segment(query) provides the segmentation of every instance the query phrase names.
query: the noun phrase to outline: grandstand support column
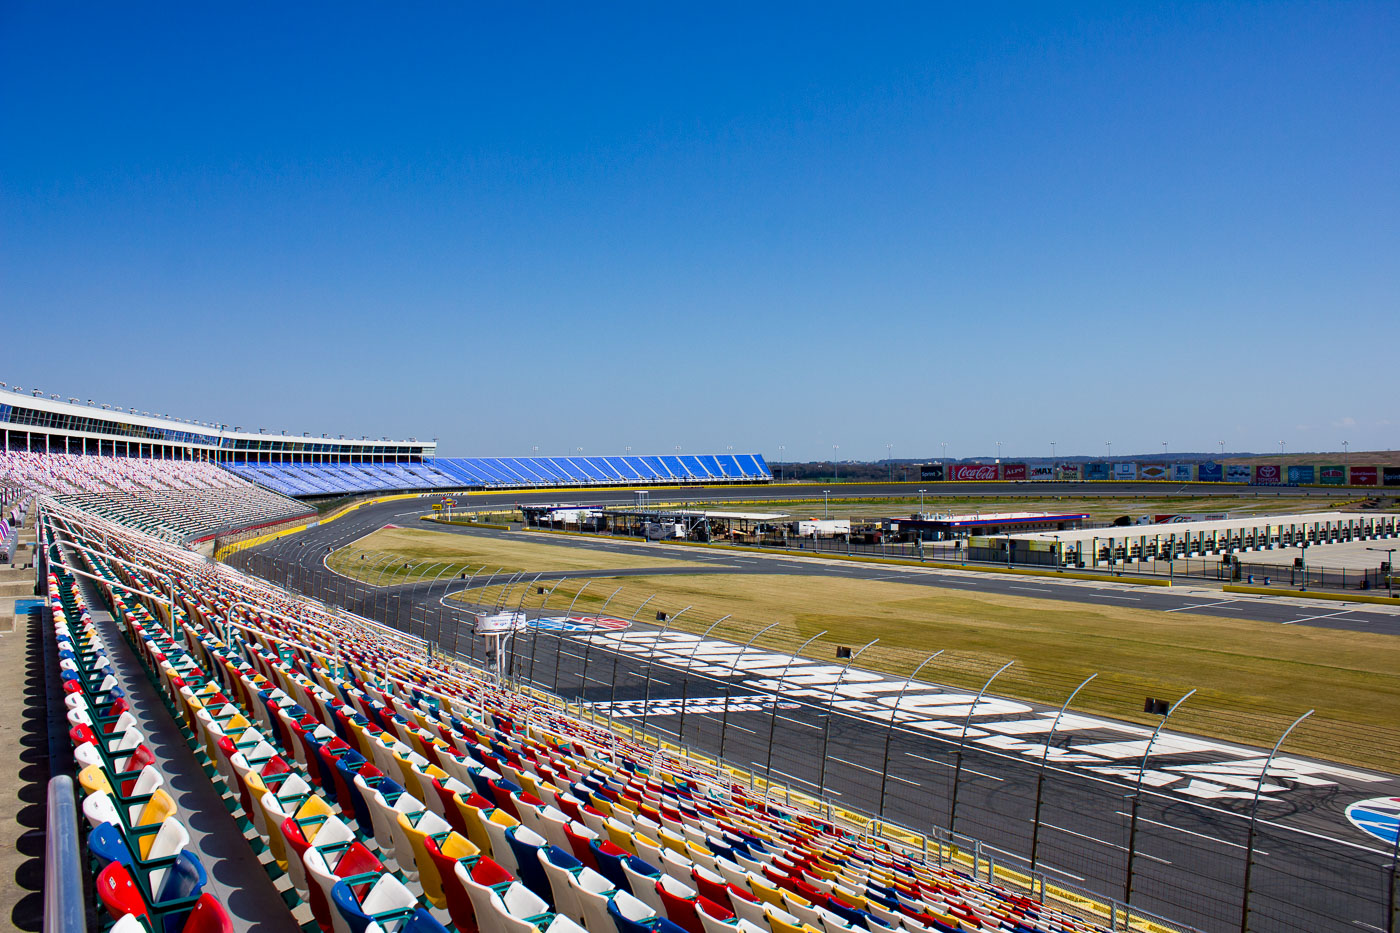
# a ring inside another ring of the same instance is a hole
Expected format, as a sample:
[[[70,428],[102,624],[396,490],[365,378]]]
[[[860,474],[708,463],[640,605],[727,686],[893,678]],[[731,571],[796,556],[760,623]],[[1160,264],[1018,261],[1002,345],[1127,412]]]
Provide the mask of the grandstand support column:
[[[616,704],[617,679],[617,672],[619,652],[613,651],[613,661],[611,673],[611,679],[612,687],[609,700],[610,708]],[[657,594],[653,593],[640,603],[628,620],[628,627],[630,628],[644,607],[653,600]]]
[[[1273,747],[1261,770],[1254,792],[1251,807],[1247,838],[1245,869],[1244,873],[1240,933],[1248,933],[1249,925],[1252,870],[1257,827],[1257,811],[1261,793],[1269,768],[1283,743],[1291,732],[1302,722],[1313,714],[1316,710],[1310,709],[1288,726]],[[1393,902],[1389,911],[1388,925],[1393,933],[1394,923]],[[1400,833],[1397,833],[1397,845],[1400,846]],[[1392,878],[1392,899],[1394,887]],[[1392,864],[1392,875],[1395,868]]]
[[[1124,903],[1130,905],[1133,891],[1136,836],[1142,783],[1151,751],[1156,741],[1166,724],[1177,708],[1195,693],[1196,689],[1192,688],[1172,705],[1157,726],[1145,748],[1138,772],[1135,790],[1132,797],[1128,843],[1126,857],[1125,892]]]
[[[728,716],[731,697],[731,685],[732,677],[727,677],[725,681],[725,697],[722,712],[721,731],[718,756],[718,761],[723,762],[728,722]],[[757,631],[742,647],[730,669],[732,673],[737,671],[744,655],[757,638],[781,623],[773,622]]]
[[[562,628],[556,639],[556,658],[551,688],[557,695],[559,692],[560,662],[562,655],[562,650],[564,641]],[[565,614],[566,620],[572,616],[573,608],[579,598],[592,581],[588,580],[578,589]]]
[[[777,713],[781,691],[792,662],[814,641],[826,634],[826,630],[822,630],[808,639],[789,656],[773,692],[773,697],[770,720],[770,728],[767,745],[764,782],[764,797],[768,797],[771,780],[773,745],[775,734]]]
[[[661,632],[655,640],[653,650],[648,656],[645,680],[643,711],[641,729],[644,734],[649,716],[649,706],[651,690],[652,673],[656,654],[659,649],[660,642],[667,634],[674,621],[693,607],[689,605],[683,609],[669,617]]]
[[[530,653],[530,668],[527,676],[531,683],[534,684],[534,672],[537,655],[537,648],[539,636],[539,624],[533,626]],[[538,611],[537,619],[543,616],[549,600],[562,581],[562,579],[555,582],[546,594]]]
[[[1038,864],[1038,843],[1041,823],[1042,795],[1049,754],[1055,733],[1068,706],[1082,689],[1099,675],[1096,671],[1079,684],[1066,699],[1059,710],[1045,739],[1041,760],[1037,775],[1036,791],[1030,857],[1030,868],[1034,871]]]
[[[944,649],[939,649],[921,662],[902,686],[894,704],[889,727],[886,734],[884,745],[879,799],[877,815],[883,818],[885,811],[886,790],[889,770],[889,756],[892,734],[898,722],[899,709],[906,691],[925,666],[944,653]]]
[[[580,685],[580,704],[587,689],[587,672],[593,640],[591,636],[586,639]],[[595,618],[602,615],[613,598],[624,588],[620,585],[610,594],[596,614]]]
[[[687,660],[682,675],[682,694],[677,735],[677,744],[683,746],[690,671],[699,647],[709,635],[717,626],[731,617],[730,615],[725,615],[710,625],[697,639]]]
[[[865,651],[878,642],[878,638],[872,640],[855,652],[848,658],[846,663],[832,687],[825,715],[821,759],[819,770],[818,797],[824,796],[825,786],[826,767],[831,721],[834,716],[836,696],[840,684],[853,663]]]
[[[970,726],[970,721],[978,705],[993,681],[1003,672],[1014,664],[1015,660],[1008,662],[990,676],[970,705],[962,727],[956,753],[952,787],[950,795],[948,830],[950,837],[955,831],[956,811],[961,772],[967,732]]]

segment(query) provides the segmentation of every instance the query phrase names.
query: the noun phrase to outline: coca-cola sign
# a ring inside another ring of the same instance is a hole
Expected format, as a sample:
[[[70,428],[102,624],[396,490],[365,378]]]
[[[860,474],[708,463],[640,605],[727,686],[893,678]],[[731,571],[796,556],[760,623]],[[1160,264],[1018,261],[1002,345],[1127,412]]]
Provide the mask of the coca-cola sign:
[[[998,479],[998,467],[993,464],[957,464],[949,466],[949,479],[955,481],[985,481]]]
[[[1023,480],[1027,479],[1027,465],[1023,463],[1008,463],[1003,465],[1003,479],[1010,480]]]

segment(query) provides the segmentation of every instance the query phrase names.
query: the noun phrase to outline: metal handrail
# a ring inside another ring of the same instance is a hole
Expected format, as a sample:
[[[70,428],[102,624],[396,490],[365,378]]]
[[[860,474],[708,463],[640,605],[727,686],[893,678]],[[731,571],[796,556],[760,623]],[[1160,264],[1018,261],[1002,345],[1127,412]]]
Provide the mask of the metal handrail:
[[[43,933],[86,933],[86,914],[83,886],[84,874],[80,857],[76,799],[73,778],[61,774],[48,782],[47,805],[43,922]]]

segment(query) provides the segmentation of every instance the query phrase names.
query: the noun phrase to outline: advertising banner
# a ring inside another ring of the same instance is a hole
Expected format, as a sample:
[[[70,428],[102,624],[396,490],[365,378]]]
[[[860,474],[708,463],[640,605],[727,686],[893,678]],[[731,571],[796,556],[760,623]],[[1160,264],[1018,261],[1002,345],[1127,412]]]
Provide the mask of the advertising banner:
[[[1079,464],[1064,464],[1059,467],[1059,471],[1061,479],[1071,481],[1075,481],[1079,480],[1081,471]]]
[[[1255,466],[1254,483],[1261,485],[1274,485],[1282,482],[1282,469],[1280,465],[1272,464],[1260,464]]]
[[[1172,479],[1179,482],[1190,482],[1193,478],[1193,465],[1189,463],[1177,463],[1172,465]]]
[[[1150,520],[1139,522],[1141,524],[1147,523],[1154,524],[1169,524],[1211,521],[1221,521],[1230,517],[1228,512],[1220,513],[1191,513],[1157,514],[1150,516]]]
[[[1287,469],[1287,481],[1291,484],[1312,484],[1316,482],[1316,468],[1311,465],[1290,465]]]
[[[1373,486],[1378,484],[1378,468],[1374,466],[1369,466],[1365,467],[1350,467],[1350,481],[1351,485],[1367,486]]]
[[[920,466],[920,481],[943,481],[945,478],[945,468],[943,464],[933,464]]]
[[[1116,480],[1134,480],[1137,476],[1137,466],[1136,462],[1118,462],[1113,464],[1113,478]]]
[[[951,481],[986,481],[998,479],[998,467],[993,464],[953,464],[948,467],[948,476]]]
[[[1346,468],[1342,465],[1324,465],[1319,468],[1319,480],[1321,484],[1330,485],[1345,485]]]
[[[1246,464],[1231,464],[1226,467],[1225,472],[1225,481],[1235,483],[1250,483],[1252,479],[1252,470],[1250,466]]]
[[[1029,474],[1029,478],[1033,481],[1040,481],[1053,480],[1055,477],[1055,467],[1050,465],[1038,465],[1030,467]]]
[[[1140,465],[1139,474],[1139,478],[1145,480],[1155,480],[1159,481],[1168,479],[1169,474],[1167,465],[1160,463],[1148,463]]]
[[[1400,485],[1400,467],[1385,466],[1382,472],[1382,481],[1383,485],[1390,486]]]
[[[1088,480],[1108,480],[1110,477],[1110,464],[1103,462],[1090,462],[1085,465],[1085,478]]]
[[[1026,480],[1028,477],[1027,465],[1024,463],[1007,463],[1002,465],[1002,478],[1006,480]]]
[[[1211,461],[1206,461],[1198,465],[1197,478],[1200,481],[1217,482],[1224,480],[1224,471],[1222,465]]]

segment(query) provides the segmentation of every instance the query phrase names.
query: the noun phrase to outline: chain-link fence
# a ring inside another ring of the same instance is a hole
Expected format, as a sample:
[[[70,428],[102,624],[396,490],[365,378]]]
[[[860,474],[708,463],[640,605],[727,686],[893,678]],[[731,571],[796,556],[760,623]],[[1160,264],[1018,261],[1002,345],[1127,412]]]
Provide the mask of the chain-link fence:
[[[953,842],[1000,867],[1052,891],[1091,891],[1119,923],[1120,912],[1151,912],[1206,930],[1396,930],[1396,853],[1302,828],[1292,808],[1316,806],[1318,794],[1263,801],[1254,814],[1248,791],[1237,789],[1208,801],[1134,782],[1135,765],[1109,775],[1073,767],[1073,734],[1046,737],[1042,760],[968,740],[968,730],[916,731],[896,707],[886,723],[821,700],[715,673],[712,666],[630,655],[585,633],[537,625],[514,636],[498,660],[471,631],[474,613],[513,610],[554,618],[604,616],[670,633],[703,634],[749,651],[832,662],[844,641],[797,622],[766,625],[661,603],[641,589],[610,581],[558,580],[486,567],[420,565],[386,554],[362,574],[373,583],[330,571],[307,551],[283,548],[277,555],[256,549],[232,555],[232,562],[302,592],[428,640],[439,649],[626,720],[629,726],[793,790],[829,799],[844,812],[864,821],[883,819],[925,836]],[[1162,717],[1142,712],[1144,695],[1177,696],[1190,689],[1189,672],[1168,672],[1152,680],[1084,667],[1047,670],[1029,660],[1003,669],[1004,658],[949,650],[929,661],[925,651],[876,644],[859,654],[859,669],[944,685],[948,689],[1022,698],[1055,711],[1074,693],[1070,709],[1151,727]],[[1248,706],[1202,690],[1171,715],[1171,732],[1214,736],[1256,747],[1270,748],[1300,711]],[[1328,759],[1400,761],[1400,722],[1380,729],[1350,723],[1320,711],[1289,736],[1284,754],[1308,752]]]

